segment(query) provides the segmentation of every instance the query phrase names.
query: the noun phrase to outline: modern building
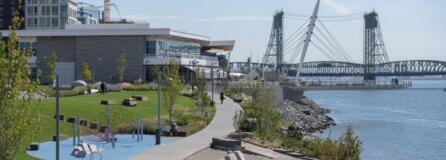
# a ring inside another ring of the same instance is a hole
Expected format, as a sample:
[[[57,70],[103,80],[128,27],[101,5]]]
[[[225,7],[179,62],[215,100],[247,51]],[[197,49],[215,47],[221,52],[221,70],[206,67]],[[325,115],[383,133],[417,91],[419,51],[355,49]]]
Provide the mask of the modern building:
[[[23,10],[18,6],[20,5],[18,0],[0,0],[0,30],[7,30],[11,24],[13,15],[16,15],[23,16]],[[23,28],[25,26],[21,25],[19,29]]]
[[[226,76],[226,63],[230,53],[234,47],[235,41],[211,41],[209,37],[180,31],[173,30],[169,28],[150,28],[149,24],[98,24],[94,25],[67,25],[66,29],[56,30],[21,30],[17,32],[21,38],[20,46],[32,46],[35,51],[35,55],[29,61],[35,73],[39,69],[43,72],[39,80],[43,83],[49,83],[47,76],[49,72],[47,65],[48,58],[52,52],[58,53],[58,58],[56,71],[60,76],[63,84],[69,84],[74,81],[81,79],[82,64],[87,63],[92,71],[94,81],[99,81],[112,82],[116,81],[118,61],[121,53],[125,53],[127,61],[125,71],[124,80],[128,82],[132,82],[140,80],[145,81],[152,81],[154,77],[152,70],[156,67],[162,67],[168,65],[171,61],[175,61],[181,65],[181,72],[183,80],[191,79],[196,67],[203,67],[209,78],[212,69],[214,78],[221,78]],[[1,31],[3,35],[8,35],[8,30]]]
[[[101,12],[97,6],[96,8],[96,6],[84,3],[78,3],[77,6],[78,9],[77,14],[77,18],[81,23],[82,24],[99,24],[100,22],[100,18]]]
[[[74,1],[70,0],[25,0],[25,4],[24,8],[25,12],[25,28],[31,30],[42,30],[61,29],[65,28],[65,25],[70,24],[78,24],[82,23],[77,19],[77,5]]]

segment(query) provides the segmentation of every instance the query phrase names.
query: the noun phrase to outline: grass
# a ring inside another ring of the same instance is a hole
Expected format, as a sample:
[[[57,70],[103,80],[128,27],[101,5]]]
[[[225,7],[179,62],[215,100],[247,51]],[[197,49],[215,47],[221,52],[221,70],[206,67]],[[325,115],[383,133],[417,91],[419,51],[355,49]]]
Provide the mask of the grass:
[[[61,114],[65,115],[65,121],[61,122],[61,136],[65,138],[72,136],[72,124],[66,122],[67,117],[78,117],[100,125],[105,125],[106,106],[100,105],[100,100],[113,100],[117,102],[117,105],[111,106],[111,126],[112,131],[117,131],[119,126],[137,123],[135,119],[142,118],[146,121],[154,121],[157,114],[157,95],[155,91],[124,91],[122,92],[112,92],[105,95],[96,94],[90,95],[85,95],[70,97],[62,97],[60,100],[60,104]],[[35,140],[37,142],[51,141],[55,131],[55,122],[54,118],[55,112],[55,97],[39,101],[37,100],[31,103],[38,108],[38,113],[40,117],[40,122],[42,133],[37,136]],[[194,100],[190,98],[182,96],[179,96],[174,109],[183,112],[187,115],[196,115],[202,111],[196,105]],[[121,105],[122,100],[135,95],[140,95],[147,96],[149,100],[147,101],[139,102],[136,107],[125,107]],[[200,130],[206,126],[206,124],[203,126],[200,121],[196,121],[196,116],[193,116],[189,122],[188,127],[192,127],[192,131]],[[19,153],[17,159],[36,159],[27,155],[25,151]],[[168,113],[166,108],[162,106],[161,113],[164,119],[168,119]],[[82,129],[83,134],[92,134],[93,132],[87,129]],[[212,118],[216,109],[212,107],[214,109],[208,109],[211,113],[209,118]],[[194,123],[198,123],[195,127]]]

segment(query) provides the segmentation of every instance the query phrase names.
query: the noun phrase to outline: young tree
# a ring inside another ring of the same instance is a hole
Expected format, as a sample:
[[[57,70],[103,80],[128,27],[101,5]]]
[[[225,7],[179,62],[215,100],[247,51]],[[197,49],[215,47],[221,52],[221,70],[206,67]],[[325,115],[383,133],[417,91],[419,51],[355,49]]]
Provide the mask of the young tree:
[[[256,124],[255,133],[259,138],[260,140],[265,141],[270,141],[275,139],[280,128],[281,124],[281,118],[279,113],[275,110],[274,105],[274,95],[271,95],[272,91],[265,91],[261,92],[256,88],[251,94],[252,98],[252,102],[247,106],[252,109],[250,115],[251,116],[256,119]]]
[[[163,86],[163,97],[165,106],[166,106],[169,113],[169,122],[172,123],[172,116],[173,108],[175,104],[180,91],[181,91],[182,87],[181,79],[180,76],[179,72],[180,66],[176,61],[177,60],[171,60],[169,65],[165,68],[164,67]]]
[[[0,43],[0,160],[14,160],[19,151],[24,151],[38,133],[39,129],[38,124],[39,119],[37,114],[35,108],[30,105],[31,99],[37,88],[36,83],[31,81],[30,76],[30,67],[26,59],[33,53],[18,49],[18,45],[19,38],[17,32],[15,32],[22,20],[18,17],[14,16],[12,25],[9,30],[10,30],[9,39],[5,41],[1,40]]]
[[[54,84],[54,81],[56,77],[56,64],[58,57],[58,55],[54,52],[53,51],[48,60],[48,65],[47,63],[49,70],[49,72],[48,77],[52,84]]]
[[[82,79],[87,82],[91,82],[92,78],[92,74],[88,64],[86,63],[84,63],[82,67]]]
[[[125,67],[127,62],[126,57],[126,55],[124,51],[122,51],[120,55],[120,57],[118,63],[117,70],[118,68],[118,80],[119,82],[123,82],[124,80]]]
[[[195,72],[197,75],[195,77],[195,81],[197,88],[196,93],[197,99],[200,105],[201,105],[200,107],[202,108],[202,112],[204,112],[204,108],[205,104],[204,104],[207,97],[207,92],[206,94],[207,89],[206,82],[204,75],[204,70],[197,68]]]

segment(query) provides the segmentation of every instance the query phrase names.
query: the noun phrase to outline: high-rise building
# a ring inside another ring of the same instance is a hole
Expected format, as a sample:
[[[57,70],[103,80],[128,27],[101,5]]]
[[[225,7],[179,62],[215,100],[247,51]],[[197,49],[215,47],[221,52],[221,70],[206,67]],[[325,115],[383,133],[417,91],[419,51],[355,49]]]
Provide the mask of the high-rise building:
[[[19,6],[21,5],[22,1],[16,0],[0,0],[0,30],[7,30],[11,24],[13,15],[23,16],[23,11]],[[23,25],[19,27],[19,29],[23,28]]]
[[[100,19],[100,12],[99,8],[93,5],[88,4],[84,3],[78,3],[77,19],[82,23],[80,24],[98,24]]]
[[[26,29],[36,30],[59,29],[63,29],[68,24],[82,24],[77,18],[77,4],[71,0],[26,0],[24,9],[25,13]]]

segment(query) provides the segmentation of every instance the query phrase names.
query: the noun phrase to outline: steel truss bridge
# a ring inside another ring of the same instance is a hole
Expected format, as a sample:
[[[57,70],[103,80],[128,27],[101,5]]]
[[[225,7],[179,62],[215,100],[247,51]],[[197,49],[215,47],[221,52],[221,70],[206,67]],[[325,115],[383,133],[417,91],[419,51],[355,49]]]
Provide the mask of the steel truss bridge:
[[[399,61],[383,63],[373,66],[374,70],[374,76],[413,76],[436,75],[446,75],[446,62],[442,61],[426,60],[409,60],[407,61]],[[312,76],[316,77],[331,76],[335,76],[339,77],[346,76],[364,76],[365,74],[364,70],[365,66],[362,64],[346,62],[334,61],[317,61],[313,62],[307,62],[303,63],[302,67],[301,76]],[[230,64],[231,72],[248,73],[249,71],[248,62],[231,62]],[[288,76],[296,76],[298,64],[286,64],[282,67],[284,67],[286,71]],[[273,68],[273,65],[268,65],[257,63],[251,63],[251,68]]]
[[[317,14],[319,9],[319,0],[318,1],[312,15],[309,20],[310,24],[305,24],[298,29],[291,36],[284,40],[283,29],[283,18],[287,15],[282,11],[278,12],[274,15],[272,28],[268,46],[261,63],[253,63],[249,58],[247,62],[230,62],[228,67],[231,72],[244,73],[249,75],[253,71],[260,73],[257,78],[260,78],[262,72],[267,71],[276,71],[285,73],[289,76],[303,76],[326,77],[360,76],[364,77],[364,80],[375,80],[377,76],[414,76],[437,75],[446,75],[446,62],[434,60],[416,60],[394,61],[389,60],[382,36],[378,16],[374,11],[363,15],[364,21],[364,60],[362,64],[352,62],[351,58],[337,41],[318,18]],[[308,47],[311,43],[312,44],[331,59],[330,61],[324,61],[304,62]],[[296,59],[299,55],[301,60],[297,63],[284,63],[287,53],[287,49],[295,47],[300,53],[292,53],[291,59]],[[329,49],[333,49],[334,54],[327,53]],[[333,57],[338,57],[339,60],[333,60]],[[323,39],[324,37],[328,39],[324,43]],[[306,25],[307,30],[301,28]],[[300,30],[302,35],[296,34]],[[285,46],[293,43],[297,44],[293,46],[291,45]],[[317,25],[324,27],[322,28],[318,27]],[[295,41],[289,42],[290,39]]]

